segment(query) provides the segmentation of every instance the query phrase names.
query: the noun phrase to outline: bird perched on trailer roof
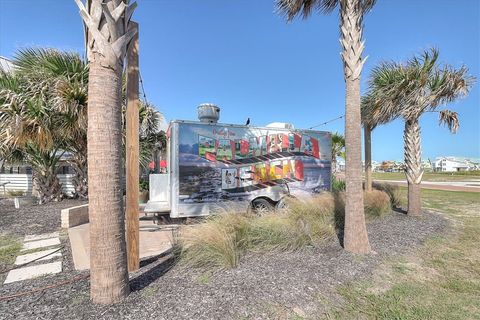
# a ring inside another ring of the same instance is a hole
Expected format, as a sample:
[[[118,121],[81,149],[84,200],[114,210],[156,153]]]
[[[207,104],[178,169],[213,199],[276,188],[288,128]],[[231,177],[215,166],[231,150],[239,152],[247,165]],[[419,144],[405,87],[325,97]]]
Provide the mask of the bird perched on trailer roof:
[[[245,125],[248,126],[250,125],[250,118],[248,118]]]

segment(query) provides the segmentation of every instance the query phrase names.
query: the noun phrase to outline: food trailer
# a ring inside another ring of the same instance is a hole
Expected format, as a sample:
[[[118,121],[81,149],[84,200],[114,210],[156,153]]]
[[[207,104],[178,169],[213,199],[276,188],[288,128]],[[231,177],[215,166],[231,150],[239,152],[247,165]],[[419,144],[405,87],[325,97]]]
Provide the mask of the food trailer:
[[[198,106],[199,121],[188,121],[176,120],[171,122],[167,131],[167,171],[163,174],[149,174],[149,200],[145,208],[145,213],[159,215],[167,214],[174,218],[191,217],[208,215],[223,207],[229,207],[233,204],[254,209],[267,209],[281,206],[285,196],[309,196],[331,188],[331,136],[329,132],[306,130],[295,130],[291,124],[276,123],[263,127],[218,123],[220,109],[211,103]]]

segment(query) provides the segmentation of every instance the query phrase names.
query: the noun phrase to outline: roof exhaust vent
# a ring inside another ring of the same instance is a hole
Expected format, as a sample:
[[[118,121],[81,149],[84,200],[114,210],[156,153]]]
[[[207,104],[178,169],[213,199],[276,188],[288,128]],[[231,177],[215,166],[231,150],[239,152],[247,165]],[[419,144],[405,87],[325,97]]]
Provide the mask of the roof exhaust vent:
[[[198,118],[201,122],[208,123],[217,123],[219,119],[220,115],[220,109],[217,105],[210,103],[203,103],[198,106]]]

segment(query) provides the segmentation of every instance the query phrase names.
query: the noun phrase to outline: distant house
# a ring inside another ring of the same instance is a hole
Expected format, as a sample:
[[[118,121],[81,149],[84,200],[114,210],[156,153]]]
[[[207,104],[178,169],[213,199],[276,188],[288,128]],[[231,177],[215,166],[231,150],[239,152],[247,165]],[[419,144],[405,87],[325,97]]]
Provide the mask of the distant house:
[[[2,56],[0,56],[0,70],[2,70],[5,72],[9,73],[13,71],[13,63],[8,59]]]
[[[458,157],[439,157],[435,159],[434,166],[434,171],[439,172],[452,172],[463,171],[480,170],[480,160],[478,159]]]
[[[374,171],[381,172],[404,172],[404,170],[405,166],[403,162],[399,161],[389,160],[382,162],[375,167]]]

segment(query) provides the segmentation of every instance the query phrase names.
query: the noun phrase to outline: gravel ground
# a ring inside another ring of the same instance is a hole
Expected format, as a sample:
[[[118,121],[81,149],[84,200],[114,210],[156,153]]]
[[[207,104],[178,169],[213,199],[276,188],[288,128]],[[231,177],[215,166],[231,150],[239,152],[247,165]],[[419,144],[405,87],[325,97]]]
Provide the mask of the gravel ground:
[[[0,319],[218,319],[266,319],[289,318],[295,314],[314,318],[319,317],[334,304],[341,302],[335,288],[350,281],[369,278],[380,263],[388,256],[408,253],[431,236],[448,231],[449,222],[439,214],[427,213],[420,219],[410,218],[395,212],[382,219],[376,220],[368,224],[370,241],[375,254],[356,256],[342,250],[337,239],[333,239],[323,247],[290,254],[250,255],[236,269],[207,273],[175,266],[169,256],[155,258],[142,262],[142,268],[136,273],[131,275],[131,284],[133,291],[123,303],[112,306],[100,306],[89,303],[89,279],[79,280],[64,286],[6,301],[0,301]],[[68,239],[63,235],[64,251],[64,271],[59,275],[49,276],[38,279],[0,286],[0,297],[71,279],[89,273],[74,271],[69,253]],[[49,207],[42,207],[42,214],[35,206],[33,216],[49,217],[40,228],[34,223],[35,232],[50,232],[58,229],[59,207],[70,206],[63,202]],[[0,230],[13,230],[3,225],[4,210],[1,210],[2,225]],[[33,233],[19,226],[17,230],[26,233]],[[49,208],[46,215],[43,208]]]
[[[23,236],[29,234],[38,234],[52,232],[60,229],[61,225],[60,214],[60,210],[66,208],[84,204],[88,202],[84,201],[66,199],[60,202],[54,202],[42,205],[28,205],[22,206],[18,209],[15,209],[13,199],[0,199],[0,233],[15,234],[13,235]]]

